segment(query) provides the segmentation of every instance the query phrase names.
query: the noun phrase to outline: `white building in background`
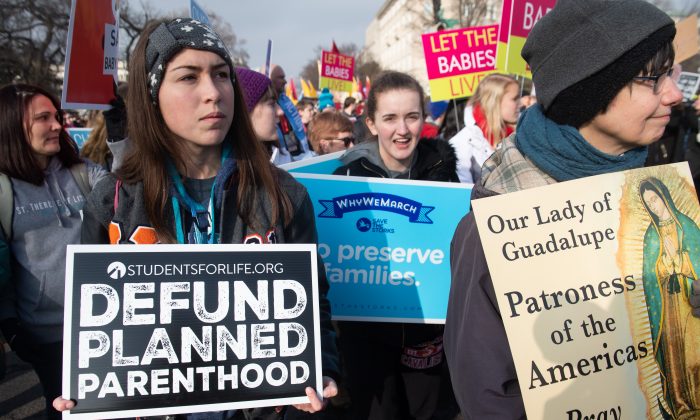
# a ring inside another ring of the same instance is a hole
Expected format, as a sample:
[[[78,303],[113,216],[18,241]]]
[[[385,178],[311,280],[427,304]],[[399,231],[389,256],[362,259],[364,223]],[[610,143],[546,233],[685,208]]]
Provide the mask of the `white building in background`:
[[[433,21],[433,0],[385,0],[383,4],[366,30],[364,53],[370,55],[383,69],[400,71],[410,74],[418,80],[427,92],[428,82],[421,39],[421,34],[435,31],[436,27]],[[459,20],[460,7],[465,4],[486,3],[486,12],[482,19],[472,25],[483,25],[497,23],[500,19],[502,0],[442,0],[443,18]]]

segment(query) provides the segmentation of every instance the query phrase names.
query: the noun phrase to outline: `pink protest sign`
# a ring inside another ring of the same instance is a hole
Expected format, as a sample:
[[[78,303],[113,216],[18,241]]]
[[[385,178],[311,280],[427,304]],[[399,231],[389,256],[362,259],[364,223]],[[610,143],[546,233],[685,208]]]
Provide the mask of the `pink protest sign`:
[[[472,27],[426,34],[422,35],[423,46],[428,76],[430,83],[432,100],[441,100],[457,98],[471,95],[482,77],[496,68],[496,55],[498,31],[498,25],[487,25],[489,26]]]
[[[524,1],[514,1],[512,5],[512,21],[510,35],[525,38],[527,37],[534,26],[545,14],[552,10],[557,0],[526,0]]]
[[[537,22],[554,7],[556,0],[504,0],[498,39],[497,68],[500,72],[516,74],[531,78],[531,73],[529,68],[520,54],[528,35]]]
[[[354,59],[353,57],[331,52],[323,51],[322,56],[320,80],[319,84],[321,88],[327,87],[331,90],[340,91],[346,91],[350,92],[352,89],[352,84],[354,68]]]

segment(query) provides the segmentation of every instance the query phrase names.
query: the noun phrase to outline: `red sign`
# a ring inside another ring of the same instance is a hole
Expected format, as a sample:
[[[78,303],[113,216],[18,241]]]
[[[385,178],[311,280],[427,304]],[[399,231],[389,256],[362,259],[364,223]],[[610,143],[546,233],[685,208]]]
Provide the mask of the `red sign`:
[[[117,79],[118,31],[118,10],[114,8],[113,0],[72,0],[69,30],[67,44],[62,102],[61,106],[65,108],[92,109],[109,109],[109,103],[114,97],[114,85]]]

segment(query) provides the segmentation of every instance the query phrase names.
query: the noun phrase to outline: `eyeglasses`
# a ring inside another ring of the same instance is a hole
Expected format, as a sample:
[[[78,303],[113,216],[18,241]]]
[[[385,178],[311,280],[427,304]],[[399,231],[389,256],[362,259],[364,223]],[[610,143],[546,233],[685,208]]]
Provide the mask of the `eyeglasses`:
[[[344,143],[345,147],[348,147],[349,145],[354,143],[355,139],[354,137],[350,136],[347,137],[335,139],[323,139],[330,142],[342,141]]]
[[[674,68],[670,68],[669,70],[660,74],[651,76],[636,76],[632,80],[640,82],[652,88],[654,94],[658,94],[660,90],[660,86],[662,85],[666,78],[670,78],[674,83],[677,83],[680,77],[680,72],[674,72]]]

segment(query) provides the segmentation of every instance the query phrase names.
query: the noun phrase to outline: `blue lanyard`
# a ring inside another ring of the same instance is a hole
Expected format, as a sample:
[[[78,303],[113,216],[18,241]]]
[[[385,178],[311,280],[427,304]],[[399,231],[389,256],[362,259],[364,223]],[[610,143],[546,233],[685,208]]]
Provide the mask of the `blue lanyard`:
[[[218,174],[211,188],[208,209],[190,197],[185,188],[180,176],[171,159],[167,159],[167,169],[172,182],[179,196],[184,202],[185,207],[190,211],[194,226],[194,243],[201,244],[207,243],[211,244],[215,243],[215,192],[218,183],[226,180],[219,180]],[[190,243],[185,240],[185,231],[183,227],[181,214],[180,201],[175,195],[171,199],[174,215],[177,240],[181,244]],[[222,167],[231,152],[231,145],[227,143],[223,146],[221,161]]]

